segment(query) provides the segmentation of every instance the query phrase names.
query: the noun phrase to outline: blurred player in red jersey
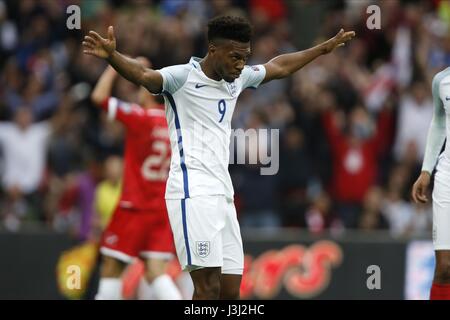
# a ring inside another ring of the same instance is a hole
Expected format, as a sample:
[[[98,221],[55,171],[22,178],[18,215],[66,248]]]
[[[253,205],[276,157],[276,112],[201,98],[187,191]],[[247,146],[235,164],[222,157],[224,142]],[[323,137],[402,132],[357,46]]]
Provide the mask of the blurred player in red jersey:
[[[139,92],[139,105],[125,102],[110,96],[117,73],[112,67],[108,67],[99,80],[91,96],[93,102],[107,112],[109,118],[117,120],[124,124],[126,131],[124,159],[124,173],[121,197],[110,222],[103,234],[100,249],[102,259],[99,288],[96,296],[97,300],[108,300],[121,299],[122,287],[121,276],[127,264],[132,262],[136,257],[143,258],[146,262],[145,282],[140,290],[145,296],[163,300],[181,299],[180,292],[170,277],[165,272],[167,264],[174,256],[173,236],[170,227],[164,197],[171,156],[167,124],[165,117],[164,106],[156,103],[153,96],[144,89]],[[141,64],[150,65],[146,58],[140,58]]]

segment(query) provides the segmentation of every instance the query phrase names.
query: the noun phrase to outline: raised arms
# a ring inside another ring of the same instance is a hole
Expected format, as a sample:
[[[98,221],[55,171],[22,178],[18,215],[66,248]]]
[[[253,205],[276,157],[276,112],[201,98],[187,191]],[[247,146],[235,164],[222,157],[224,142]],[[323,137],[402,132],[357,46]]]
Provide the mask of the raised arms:
[[[346,42],[350,40],[355,36],[355,31],[345,32],[342,28],[337,35],[330,39],[314,47],[298,52],[280,55],[272,59],[264,65],[266,73],[263,83],[276,79],[280,79],[288,76],[297,71],[321,55],[328,53],[339,47],[344,46]]]
[[[106,39],[102,37],[94,31],[89,31],[89,35],[85,36],[83,43],[84,53],[98,57],[107,60],[110,65],[121,75],[128,80],[138,85],[143,86],[153,93],[161,93],[163,79],[160,73],[154,70],[145,67],[135,59],[127,57],[117,51],[116,50],[116,40],[114,34],[113,28],[111,25],[108,29],[108,36]]]

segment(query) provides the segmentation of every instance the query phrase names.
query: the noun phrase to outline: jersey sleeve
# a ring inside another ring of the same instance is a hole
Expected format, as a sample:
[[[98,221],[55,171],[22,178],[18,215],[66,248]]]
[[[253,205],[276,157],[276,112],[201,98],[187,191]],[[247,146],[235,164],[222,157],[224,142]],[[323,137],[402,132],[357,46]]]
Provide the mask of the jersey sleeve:
[[[432,86],[432,90],[434,109],[433,116],[429,130],[427,140],[424,159],[422,167],[422,171],[426,171],[431,174],[433,170],[436,165],[438,158],[446,137],[446,127],[445,110],[442,101],[440,97],[439,90],[440,81],[441,77],[437,74],[433,79]]]
[[[123,123],[127,128],[133,128],[141,125],[145,120],[145,111],[141,107],[136,104],[131,103],[123,101],[114,97],[109,97],[101,104],[101,108],[107,112],[108,118],[110,120],[116,120]]]
[[[159,70],[156,70],[162,75],[163,81],[162,87],[163,93],[167,92],[173,95],[177,90],[181,88],[186,81],[190,70],[190,66],[185,64],[186,65],[178,65],[166,67]]]
[[[241,75],[242,81],[242,90],[246,89],[247,88],[252,88],[256,89],[261,83],[264,80],[266,73],[265,67],[262,65],[256,65],[248,66],[248,65],[244,67],[244,68]]]

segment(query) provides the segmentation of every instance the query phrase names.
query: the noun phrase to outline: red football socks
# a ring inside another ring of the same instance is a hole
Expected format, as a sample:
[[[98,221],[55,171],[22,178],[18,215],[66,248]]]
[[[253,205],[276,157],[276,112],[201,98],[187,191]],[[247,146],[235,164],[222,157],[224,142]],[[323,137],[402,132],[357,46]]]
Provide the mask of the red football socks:
[[[431,289],[430,296],[430,300],[450,300],[450,284],[439,284],[433,283]]]

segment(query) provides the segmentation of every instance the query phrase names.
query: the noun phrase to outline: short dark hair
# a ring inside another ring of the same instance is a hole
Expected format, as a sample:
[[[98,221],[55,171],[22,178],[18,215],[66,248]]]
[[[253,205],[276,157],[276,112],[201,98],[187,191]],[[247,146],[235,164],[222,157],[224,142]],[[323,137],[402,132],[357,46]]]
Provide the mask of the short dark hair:
[[[245,43],[251,41],[252,32],[252,28],[250,24],[246,19],[236,16],[220,16],[210,20],[208,23],[208,42],[211,42],[217,39],[225,39],[232,40]]]

